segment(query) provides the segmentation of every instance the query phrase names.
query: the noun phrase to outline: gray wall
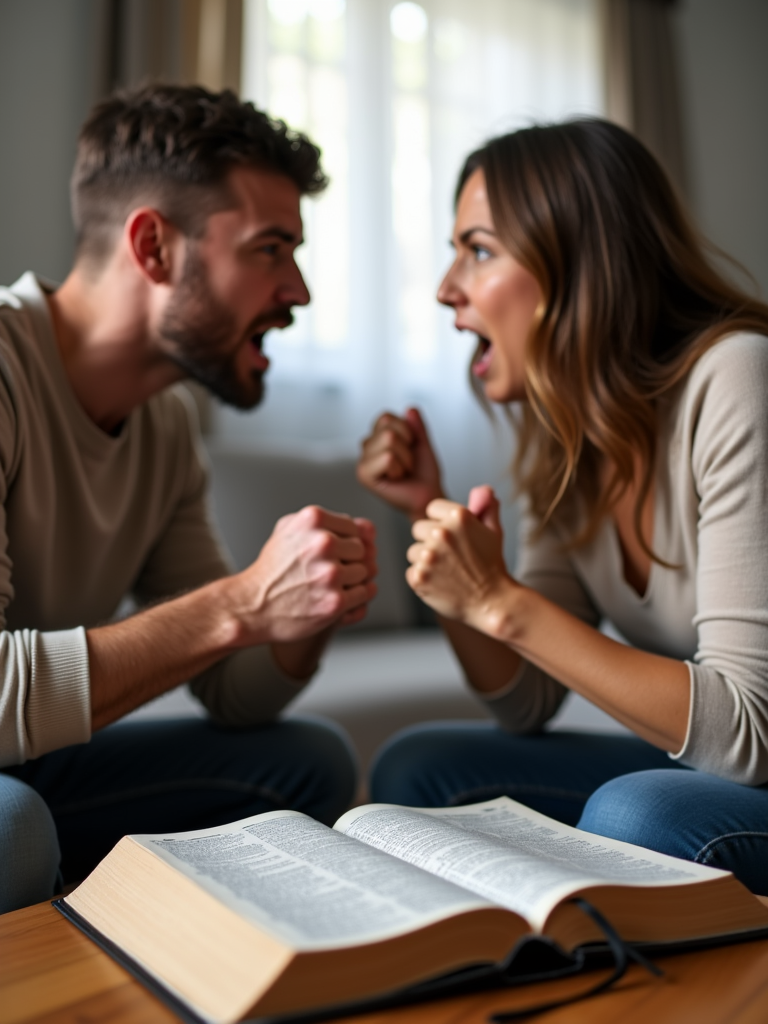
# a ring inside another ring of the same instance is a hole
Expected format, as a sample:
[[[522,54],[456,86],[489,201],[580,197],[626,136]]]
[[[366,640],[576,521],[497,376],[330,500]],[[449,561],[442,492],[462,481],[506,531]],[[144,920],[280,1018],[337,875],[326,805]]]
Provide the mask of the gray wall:
[[[101,70],[98,40],[103,38],[104,0],[0,0],[0,282],[8,283],[29,267],[54,278],[63,278],[71,259],[73,237],[69,219],[67,189],[77,129],[99,88]],[[703,229],[714,241],[746,264],[768,295],[768,63],[764,52],[768,34],[768,0],[680,0],[676,17],[681,63],[681,83],[686,121],[692,205]]]
[[[686,130],[691,202],[703,231],[719,246],[742,262],[758,280],[764,298],[768,298],[768,54],[768,0],[680,0],[676,20],[681,68],[681,87]]]
[[[96,36],[100,11],[99,0],[0,0],[0,284],[12,283],[27,268],[58,280],[65,276],[72,257],[73,235],[69,214],[68,185],[78,128],[91,104],[96,88]]]

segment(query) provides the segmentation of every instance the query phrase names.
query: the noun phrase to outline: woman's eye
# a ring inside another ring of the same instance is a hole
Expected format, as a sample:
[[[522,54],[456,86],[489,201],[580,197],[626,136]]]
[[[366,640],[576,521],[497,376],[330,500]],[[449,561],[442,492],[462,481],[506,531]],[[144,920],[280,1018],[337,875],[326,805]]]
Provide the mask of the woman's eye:
[[[490,258],[492,254],[490,250],[480,245],[475,245],[471,247],[478,262],[482,262]]]

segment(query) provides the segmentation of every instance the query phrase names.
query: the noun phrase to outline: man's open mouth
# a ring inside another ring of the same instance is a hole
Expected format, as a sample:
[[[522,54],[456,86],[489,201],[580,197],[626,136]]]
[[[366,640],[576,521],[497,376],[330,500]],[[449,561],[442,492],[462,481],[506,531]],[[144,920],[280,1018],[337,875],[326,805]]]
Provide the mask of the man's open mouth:
[[[263,345],[264,337],[266,332],[255,332],[250,336],[251,354],[251,369],[261,373],[265,372],[269,366],[269,360],[263,351]]]

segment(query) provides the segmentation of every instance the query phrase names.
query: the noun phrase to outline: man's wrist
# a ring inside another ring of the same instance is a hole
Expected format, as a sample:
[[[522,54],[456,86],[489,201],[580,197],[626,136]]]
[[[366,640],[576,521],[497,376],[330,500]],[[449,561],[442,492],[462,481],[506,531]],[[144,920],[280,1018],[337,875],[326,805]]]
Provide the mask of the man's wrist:
[[[208,618],[209,641],[220,658],[244,647],[267,641],[266,637],[254,640],[252,627],[248,624],[246,616],[238,610],[242,603],[238,599],[237,575],[233,575],[213,581],[190,594],[189,598],[197,604],[202,603],[208,614],[201,613],[200,620],[201,629],[205,628],[203,624],[204,618]]]
[[[272,641],[268,623],[262,609],[262,603],[254,593],[253,580],[251,576],[247,581],[242,573],[237,573],[212,582],[205,587],[206,597],[216,610],[217,630],[218,641],[224,648],[224,653],[230,653],[241,648],[266,644]]]

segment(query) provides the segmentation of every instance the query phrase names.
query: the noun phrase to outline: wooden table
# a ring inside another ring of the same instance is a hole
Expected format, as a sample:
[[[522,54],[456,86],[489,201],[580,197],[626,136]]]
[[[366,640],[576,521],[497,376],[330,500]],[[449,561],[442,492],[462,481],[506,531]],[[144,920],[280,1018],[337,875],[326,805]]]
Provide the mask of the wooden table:
[[[0,916],[0,1024],[174,1024],[178,1019],[60,915],[47,903]],[[659,964],[666,974],[658,980],[634,966],[615,989],[534,1018],[543,1024],[727,1024],[765,1024],[768,1020],[768,940],[664,958]],[[574,993],[599,979],[597,974],[501,992],[465,997],[350,1019],[347,1024],[482,1024],[493,1010],[526,1006]]]

